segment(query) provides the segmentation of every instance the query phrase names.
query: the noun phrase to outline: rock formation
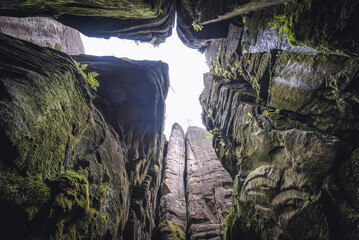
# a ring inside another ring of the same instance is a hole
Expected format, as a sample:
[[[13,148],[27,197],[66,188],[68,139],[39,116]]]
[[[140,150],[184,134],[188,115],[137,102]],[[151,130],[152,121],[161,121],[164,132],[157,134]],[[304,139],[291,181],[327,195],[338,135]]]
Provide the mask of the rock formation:
[[[38,0],[30,2],[23,0],[11,2],[0,2],[0,15],[5,16],[25,17],[34,16],[40,16],[53,17],[58,21],[66,25],[76,29],[87,36],[107,38],[112,37],[117,37],[148,42],[151,41],[155,42],[160,41],[171,35],[174,22],[175,12],[175,1],[171,0],[144,0],[134,1],[130,0],[112,1],[111,0],[105,1],[62,1],[58,0],[54,1],[46,1]]]
[[[167,154],[164,164],[164,173],[161,188],[159,223],[157,229],[156,239],[221,239],[221,231],[224,226],[225,220],[231,205],[232,188],[233,182],[229,175],[223,168],[215,154],[210,141],[211,134],[200,128],[196,127],[190,127],[185,136],[181,127],[177,123],[173,125],[167,149]]]
[[[64,53],[0,34],[0,239],[269,239],[358,239],[359,233],[359,131],[359,43],[359,5],[357,0],[269,0],[204,1],[194,0],[128,1],[31,1],[0,1],[0,15],[20,17],[48,16],[91,36],[102,37],[118,37],[159,43],[170,35],[177,9],[179,36],[187,46],[205,53],[211,71],[204,75],[205,88],[200,98],[203,109],[203,121],[208,131],[213,135],[212,144],[221,166],[208,145],[209,134],[196,128],[190,128],[186,136],[179,125],[175,125],[167,147],[162,133],[168,83],[168,67],[165,63],[80,55],[73,57],[77,62]],[[230,211],[231,180],[220,166],[225,168],[233,180],[233,193]]]
[[[61,51],[67,54],[72,55],[84,54],[85,52],[84,48],[79,32],[76,30],[66,26],[50,18],[30,17],[26,18],[4,17],[0,17],[0,31],[5,34],[25,40],[29,41],[38,45],[46,47],[51,47]]]
[[[206,56],[212,71],[204,77],[205,89],[200,98],[204,110],[203,119],[208,129],[214,133],[213,146],[222,163],[234,179],[234,199],[226,228],[226,239],[357,239],[359,233],[358,224],[358,199],[353,186],[359,184],[357,175],[358,119],[358,70],[358,35],[356,30],[348,31],[358,18],[354,12],[358,9],[353,1],[329,1],[324,4],[320,1],[299,1],[243,14],[241,19],[237,18],[230,23],[229,33],[226,39],[212,40],[206,49]]]
[[[168,87],[168,66],[162,62],[136,61],[123,60],[112,57],[79,56],[75,58],[83,65],[75,65],[71,58],[60,52],[1,34],[1,77],[0,126],[2,147],[0,151],[1,160],[0,179],[1,237],[7,239],[67,239],[71,237],[82,239],[122,238],[125,229],[140,232],[142,239],[150,237],[154,222],[153,211],[159,182],[164,142],[162,136],[164,116],[164,102]],[[99,86],[96,92],[91,88],[96,88],[94,77],[99,80]],[[142,209],[146,209],[141,216],[138,212]],[[92,70],[101,75],[96,76]],[[135,211],[138,218],[133,216]]]
[[[161,185],[161,191],[159,211],[158,239],[186,239],[187,225],[187,209],[185,193],[185,180],[184,182],[186,171],[186,162],[185,139],[183,129],[177,124],[173,124],[171,135],[167,147],[167,154],[164,163],[164,170],[163,179]]]
[[[188,221],[188,239],[192,240],[207,239],[220,239],[221,235],[221,231],[225,224],[225,219],[232,204],[232,188],[233,182],[230,176],[221,165],[211,145],[211,139],[212,135],[203,129],[196,127],[189,127],[186,136],[186,193]]]

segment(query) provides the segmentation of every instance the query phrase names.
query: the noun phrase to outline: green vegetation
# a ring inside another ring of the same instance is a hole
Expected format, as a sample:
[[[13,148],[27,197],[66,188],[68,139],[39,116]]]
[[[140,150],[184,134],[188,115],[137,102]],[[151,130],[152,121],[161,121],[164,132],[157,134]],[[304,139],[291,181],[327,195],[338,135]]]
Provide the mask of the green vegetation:
[[[245,24],[247,20],[246,17],[243,16],[242,18],[242,22]]]
[[[203,30],[203,26],[198,23],[199,22],[193,21],[192,25],[194,30],[197,32]]]
[[[54,46],[53,47],[50,43],[46,42],[46,46],[50,48],[54,49],[58,51],[61,51],[61,48],[59,44],[57,43],[56,42]],[[35,43],[31,40],[33,39],[28,40],[32,43]]]
[[[276,41],[279,42],[280,42],[283,36],[283,34],[285,34],[288,29],[286,28],[285,27],[286,16],[284,15],[276,15],[273,21],[268,22],[268,24],[276,30],[278,34],[278,36]],[[290,40],[289,43],[291,44]]]
[[[41,207],[49,200],[50,196],[50,188],[45,184],[41,175],[29,176],[25,177],[17,175],[18,174],[2,171],[0,171],[0,200],[5,201],[10,205],[19,209],[23,210],[27,214],[27,218],[31,220]]]
[[[177,221],[170,221],[166,220],[168,221],[161,222],[158,227],[161,233],[166,233],[168,234],[168,238],[166,239],[173,240],[185,240],[185,234],[180,226],[181,226],[181,223]]]
[[[165,43],[166,39],[167,38],[156,37],[157,36],[153,37],[153,38],[150,43],[156,48],[158,47],[163,43]]]
[[[95,72],[88,72],[86,73],[85,71],[88,65],[86,64],[81,64],[75,61],[74,62],[79,72],[83,78],[85,82],[89,84],[90,88],[91,88],[96,91],[97,91],[97,87],[99,87],[99,82],[94,78],[100,75],[99,74]]]
[[[13,11],[25,11],[29,13],[51,16],[59,16],[64,14],[82,16],[89,16],[108,17],[124,19],[147,19],[156,17],[162,13],[162,0],[145,1],[143,0],[123,0],[119,1],[111,0],[84,0],[80,2],[77,0],[55,0],[51,1],[43,0],[27,0],[23,1],[0,2],[0,8],[4,10]]]
[[[229,239],[228,236],[232,230],[233,229],[231,229],[233,225],[236,220],[237,216],[235,215],[237,215],[235,207],[232,205],[230,209],[227,213],[226,218],[225,216],[224,223],[226,224],[221,230],[221,234],[223,237],[223,239]]]

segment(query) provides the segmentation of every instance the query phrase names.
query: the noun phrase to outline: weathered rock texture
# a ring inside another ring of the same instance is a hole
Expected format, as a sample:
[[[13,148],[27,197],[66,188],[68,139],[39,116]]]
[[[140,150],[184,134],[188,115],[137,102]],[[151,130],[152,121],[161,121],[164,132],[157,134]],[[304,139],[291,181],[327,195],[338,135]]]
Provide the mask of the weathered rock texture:
[[[151,238],[151,232],[154,225],[154,212],[156,195],[159,184],[162,154],[164,142],[162,137],[164,114],[164,102],[168,87],[168,66],[162,62],[134,61],[124,60],[111,57],[78,56],[77,61],[88,64],[88,71],[97,71],[100,84],[97,92],[89,88],[91,73],[85,74],[66,54],[1,34],[0,39],[0,74],[0,140],[2,146],[0,150],[0,233],[2,239],[123,239],[138,239],[129,232],[137,232],[142,239]]]
[[[225,224],[225,219],[231,206],[232,198],[233,181],[230,176],[225,170],[218,159],[211,145],[211,134],[203,129],[196,127],[189,127],[186,136],[186,164],[187,168],[186,175],[186,193],[188,221],[188,239],[194,240],[205,239],[221,239],[221,231]]]
[[[184,132],[180,125],[174,124],[172,128],[171,136],[170,137],[167,148],[167,154],[164,163],[164,170],[163,179],[161,185],[161,190],[159,212],[159,223],[157,231],[157,238],[165,240],[168,239],[186,239],[187,225],[187,209],[185,193],[185,172],[186,162],[185,139]]]
[[[79,32],[76,30],[66,26],[50,18],[30,17],[26,18],[4,17],[0,17],[0,31],[5,34],[25,40],[26,40],[41,46],[55,48],[67,54],[72,55],[84,54],[85,52],[84,48]]]
[[[204,110],[203,121],[209,130],[213,132],[213,146],[221,162],[234,179],[233,202],[225,232],[226,239],[358,239],[359,234],[358,165],[358,119],[359,95],[358,31],[354,26],[358,19],[358,5],[356,1],[298,1],[250,12],[242,16],[242,24],[238,24],[238,18],[231,19],[227,39],[212,40],[204,51],[212,71],[204,76],[205,89],[200,98]]]
[[[76,29],[88,36],[109,38],[110,37],[117,37],[145,41],[154,41],[165,38],[171,35],[174,22],[175,12],[175,1],[171,0],[140,0],[136,1],[128,0],[115,1],[111,0],[102,1],[92,0],[80,1],[76,0],[62,1],[63,0],[49,1],[37,0],[29,2],[24,0],[18,1],[4,1],[0,2],[0,15],[20,17],[29,16],[41,16],[54,17],[56,20]]]
[[[177,123],[173,125],[171,136],[169,140],[165,161],[163,178],[161,188],[159,215],[159,223],[157,229],[156,239],[221,239],[221,231],[224,226],[225,220],[231,205],[232,188],[233,182],[229,175],[224,169],[215,154],[210,141],[211,134],[203,129],[196,127],[190,127],[185,136],[181,127]]]

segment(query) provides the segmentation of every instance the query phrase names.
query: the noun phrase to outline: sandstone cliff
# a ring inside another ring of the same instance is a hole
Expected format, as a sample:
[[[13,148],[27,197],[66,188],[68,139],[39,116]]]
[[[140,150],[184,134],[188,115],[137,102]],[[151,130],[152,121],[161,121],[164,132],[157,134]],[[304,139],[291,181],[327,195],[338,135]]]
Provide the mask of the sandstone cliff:
[[[85,52],[84,48],[79,32],[76,30],[66,26],[50,18],[30,17],[26,18],[4,17],[0,17],[0,31],[5,34],[25,40],[29,41],[38,45],[46,47],[51,47],[61,51],[67,54],[72,55],[84,54]]]
[[[234,199],[226,228],[226,239],[356,239],[358,235],[358,200],[353,186],[358,185],[357,161],[358,135],[358,83],[358,35],[356,30],[348,31],[358,18],[355,12],[358,8],[353,1],[330,1],[325,3],[314,1],[300,1],[271,7],[256,11],[247,12],[230,23],[227,39],[211,40],[205,52],[212,71],[204,76],[205,89],[200,98],[203,108],[203,121],[209,130],[214,133],[213,146],[222,163],[234,179]]]
[[[0,180],[1,236],[6,239],[66,239],[70,238],[89,239],[122,238],[124,229],[140,232],[142,239],[150,238],[153,225],[155,202],[159,181],[160,168],[164,143],[162,136],[164,116],[164,102],[168,87],[168,65],[158,62],[121,60],[113,57],[97,57],[81,55],[75,59],[83,64],[76,66],[71,58],[60,52],[1,34],[1,77],[0,126],[2,147],[0,151]],[[93,76],[100,82],[97,91],[91,88],[95,88]],[[136,213],[144,209],[143,215]]]
[[[185,183],[184,178],[186,171],[185,139],[183,129],[177,124],[173,124],[171,135],[167,147],[167,154],[164,163],[164,170],[163,179],[161,185],[161,190],[159,212],[158,236],[156,237],[159,239],[186,239],[187,225],[187,209],[185,193]]]
[[[221,232],[225,224],[225,220],[231,205],[232,188],[233,182],[229,175],[224,169],[220,163],[211,145],[211,134],[200,128],[196,127],[190,127],[185,135],[182,129],[178,124],[174,124],[172,130],[171,136],[168,143],[167,154],[164,164],[164,175],[161,186],[161,192],[159,214],[159,222],[157,232],[156,239],[220,239],[222,235]]]
[[[232,204],[232,188],[233,182],[230,176],[222,166],[215,153],[211,145],[211,139],[212,135],[203,129],[196,127],[189,127],[186,136],[186,164],[187,168],[186,175],[186,191],[188,222],[188,239],[194,240],[205,239],[220,239],[222,230],[225,224],[225,219]]]
[[[212,144],[221,166],[208,145],[209,134],[196,128],[190,128],[186,136],[179,125],[175,125],[167,147],[162,134],[168,82],[168,66],[162,62],[134,61],[110,57],[76,56],[76,63],[64,53],[0,34],[0,219],[0,239],[222,239],[358,239],[359,233],[359,138],[359,61],[359,5],[357,0],[255,0],[211,1],[189,0],[135,1],[20,0],[0,2],[0,15],[21,17],[42,16],[52,17],[90,36],[103,37],[118,37],[158,43],[170,35],[177,10],[179,38],[189,47],[204,51],[211,71],[204,75],[205,88],[200,98],[203,109],[203,122],[213,137]],[[231,198],[231,178],[233,179],[233,194]]]
[[[10,1],[0,2],[0,15],[4,16],[27,17],[33,16],[52,17],[62,23],[78,30],[86,36],[107,38],[112,37],[117,37],[148,42],[151,41],[159,41],[171,35],[174,22],[175,12],[175,1],[171,0],[137,0],[139,1],[125,0],[118,1],[108,0],[102,1],[92,0],[80,1],[76,0],[64,1],[60,0],[50,1],[37,0],[29,2],[29,1],[22,0],[20,1]]]

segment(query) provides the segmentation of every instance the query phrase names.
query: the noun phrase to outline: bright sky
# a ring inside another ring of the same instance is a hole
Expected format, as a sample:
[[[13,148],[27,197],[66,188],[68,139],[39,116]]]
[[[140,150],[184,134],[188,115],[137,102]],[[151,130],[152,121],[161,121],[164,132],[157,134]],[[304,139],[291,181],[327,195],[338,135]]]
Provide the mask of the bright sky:
[[[92,38],[81,35],[82,40],[85,48],[85,53],[89,55],[125,57],[136,60],[161,60],[169,65],[170,87],[166,103],[166,113],[165,134],[167,139],[169,139],[171,128],[174,122],[178,122],[183,127],[185,132],[189,125],[203,127],[201,116],[202,109],[199,103],[199,96],[203,89],[203,73],[208,72],[208,67],[206,63],[204,54],[199,53],[197,50],[186,47],[177,36],[176,29],[174,27],[172,36],[166,39],[166,42],[156,48],[148,43],[137,43],[134,41],[115,38],[106,39]]]

